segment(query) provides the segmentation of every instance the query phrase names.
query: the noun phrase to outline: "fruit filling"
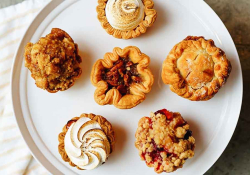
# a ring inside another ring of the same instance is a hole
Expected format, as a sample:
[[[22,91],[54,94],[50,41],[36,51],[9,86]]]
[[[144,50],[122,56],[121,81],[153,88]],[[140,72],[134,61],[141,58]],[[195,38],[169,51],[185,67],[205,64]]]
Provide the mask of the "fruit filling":
[[[173,118],[173,113],[169,111],[166,109],[163,109],[156,111],[155,114],[156,115],[159,113],[166,116],[168,120],[172,120]]]
[[[142,80],[137,70],[137,65],[139,65],[134,63],[128,58],[120,58],[119,60],[115,62],[112,68],[108,69],[104,69],[102,72],[102,79],[108,83],[108,90],[115,88],[123,95],[129,94],[130,92],[129,87],[133,82],[137,83],[141,83],[143,81]]]

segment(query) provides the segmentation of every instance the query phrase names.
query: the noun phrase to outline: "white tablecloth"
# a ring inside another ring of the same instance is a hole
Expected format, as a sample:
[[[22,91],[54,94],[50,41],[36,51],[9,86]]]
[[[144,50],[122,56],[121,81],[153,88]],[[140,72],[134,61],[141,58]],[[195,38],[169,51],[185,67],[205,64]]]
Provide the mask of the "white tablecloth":
[[[49,0],[27,0],[22,3],[2,9],[0,9],[0,77],[0,174],[3,175],[27,174],[31,175],[44,174],[48,174],[45,168],[40,165],[32,156],[30,152],[22,138],[16,123],[13,112],[11,103],[10,90],[10,82],[11,68],[14,54],[17,48],[19,42],[25,31],[31,22],[34,17],[39,11]]]

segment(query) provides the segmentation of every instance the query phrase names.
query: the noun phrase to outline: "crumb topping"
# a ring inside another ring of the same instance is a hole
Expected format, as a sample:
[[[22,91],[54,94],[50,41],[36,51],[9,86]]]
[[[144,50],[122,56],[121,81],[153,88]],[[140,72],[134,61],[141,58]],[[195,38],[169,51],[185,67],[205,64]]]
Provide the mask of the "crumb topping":
[[[38,42],[34,44],[32,43],[28,43],[25,48],[25,66],[31,71],[31,75],[35,80],[37,86],[50,92],[54,92],[66,90],[74,84],[75,80],[80,76],[82,71],[79,65],[82,61],[80,56],[78,54],[78,46],[74,42],[70,36],[64,31],[57,28],[53,28],[50,34],[45,37],[40,38]]]
[[[157,173],[166,172],[172,172],[182,167],[186,159],[194,157],[195,140],[193,136],[188,124],[182,117],[179,113],[173,113],[164,109],[150,114],[150,117],[144,117],[140,120],[138,124],[138,128],[136,132],[136,140],[135,145],[139,152],[141,159],[144,160],[149,167],[153,167]]]

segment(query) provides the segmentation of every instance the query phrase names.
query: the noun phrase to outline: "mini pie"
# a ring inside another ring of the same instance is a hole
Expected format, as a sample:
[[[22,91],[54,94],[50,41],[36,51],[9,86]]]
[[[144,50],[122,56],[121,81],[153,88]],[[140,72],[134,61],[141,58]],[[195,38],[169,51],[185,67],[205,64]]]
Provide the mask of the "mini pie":
[[[75,80],[79,78],[82,72],[81,68],[79,66],[82,60],[78,53],[78,46],[68,34],[64,31],[58,28],[53,28],[50,33],[44,37],[40,38],[38,42],[34,44],[32,43],[28,43],[25,48],[25,54],[24,52],[25,60],[25,66],[30,70],[32,78],[35,80],[37,87],[44,89],[51,93],[66,90],[75,84]]]
[[[147,28],[152,26],[156,19],[157,15],[156,11],[153,8],[154,4],[153,0],[98,0],[98,5],[96,9],[98,14],[98,19],[105,30],[108,34],[112,35],[116,38],[129,39],[137,37],[146,32]]]
[[[152,117],[145,117],[141,118],[138,124],[138,128],[135,135],[136,139],[135,146],[139,150],[139,154],[142,160],[144,160],[149,167],[154,167],[155,172],[159,173],[166,172],[172,172],[182,167],[186,159],[194,157],[195,140],[193,136],[188,124],[182,117],[180,113],[173,113],[165,109],[163,109],[149,115]]]
[[[113,49],[113,53],[105,53],[104,58],[96,61],[92,69],[91,76],[91,81],[93,85],[97,88],[94,94],[94,98],[97,103],[101,105],[113,104],[116,107],[122,109],[127,109],[132,108],[144,101],[146,97],[145,94],[150,92],[152,85],[154,81],[154,77],[148,67],[150,62],[150,58],[139,50],[139,48],[133,46],[129,46],[123,49],[117,47]]]
[[[75,117],[68,121],[66,125],[63,128],[62,132],[58,135],[59,144],[58,149],[61,156],[64,161],[69,163],[71,166],[76,167],[81,170],[90,170],[96,168],[101,165],[105,163],[109,156],[112,152],[114,148],[115,140],[114,135],[114,131],[111,124],[103,117],[99,115],[91,114],[83,114],[79,117]]]
[[[168,56],[163,63],[162,70],[162,79],[165,84],[170,84],[170,89],[178,95],[193,101],[203,101],[211,99],[219,90],[226,82],[229,75],[231,71],[231,65],[225,54],[221,49],[216,47],[213,40],[205,40],[204,37],[189,36],[181,42],[174,46],[174,47],[170,52]]]

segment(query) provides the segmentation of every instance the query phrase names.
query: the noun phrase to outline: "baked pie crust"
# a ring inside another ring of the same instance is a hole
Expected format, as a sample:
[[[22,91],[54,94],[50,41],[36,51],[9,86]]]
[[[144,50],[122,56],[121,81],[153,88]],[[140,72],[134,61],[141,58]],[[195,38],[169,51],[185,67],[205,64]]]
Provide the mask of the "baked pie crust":
[[[123,49],[117,47],[113,49],[113,53],[105,53],[104,58],[96,61],[92,69],[91,76],[91,81],[93,85],[98,89],[95,90],[94,97],[95,101],[100,105],[112,104],[116,107],[122,109],[128,109],[134,107],[146,99],[145,94],[150,92],[152,86],[154,81],[154,78],[149,68],[148,67],[150,62],[150,58],[139,50],[140,49],[134,46],[129,46]],[[121,58],[125,59],[130,59],[130,63],[131,62],[136,65],[136,70],[138,73],[141,80],[140,83],[133,82],[129,85],[128,90],[129,92],[124,95],[118,89],[114,88],[109,88],[110,85],[102,78],[102,72],[105,70],[112,70],[116,65],[116,64]]]
[[[155,172],[159,173],[166,172],[172,172],[182,167],[186,160],[194,156],[195,142],[192,132],[189,128],[189,124],[183,119],[180,113],[176,112],[171,112],[165,109],[150,114],[150,117],[142,117],[138,123],[138,127],[135,135],[136,139],[135,145],[139,152],[141,159],[145,161],[146,165],[149,167],[154,167]]]
[[[25,48],[25,54],[24,52],[25,62],[25,66],[30,70],[32,78],[35,80],[37,87],[44,89],[51,93],[55,93],[59,91],[63,91],[73,86],[75,82],[75,80],[79,78],[82,72],[80,65],[82,60],[78,52],[78,46],[69,35],[69,34],[62,30],[58,28],[53,28],[50,34],[46,35],[45,37],[41,37],[37,43],[28,43]]]
[[[162,70],[162,79],[164,83],[170,85],[170,89],[178,95],[193,101],[203,101],[211,99],[219,90],[226,82],[228,78],[232,68],[230,62],[227,58],[225,54],[221,49],[216,47],[213,40],[205,40],[204,37],[189,36],[181,42],[174,46],[167,57],[163,63]]]
[[[64,161],[69,163],[72,167],[76,167],[80,170],[82,170],[82,169],[74,164],[69,158],[65,150],[64,146],[64,142],[65,136],[68,130],[70,125],[73,124],[70,122],[76,122],[79,118],[84,117],[90,118],[90,119],[95,121],[98,122],[103,131],[106,135],[110,144],[110,152],[106,154],[110,155],[114,149],[115,145],[115,138],[114,131],[111,124],[110,123],[107,119],[102,116],[93,114],[87,114],[83,113],[80,117],[75,117],[68,121],[66,125],[63,127],[62,132],[58,135],[58,139],[59,143],[58,148],[59,153]]]
[[[144,17],[143,19],[136,28],[130,30],[124,31],[117,29],[113,28],[110,24],[107,19],[105,10],[108,0],[98,0],[98,5],[96,9],[98,15],[97,16],[97,17],[101,24],[108,34],[112,35],[116,38],[123,39],[128,39],[135,38],[146,32],[147,28],[152,26],[155,21],[157,17],[157,13],[155,9],[153,9],[154,5],[154,4],[153,0],[140,0],[143,2],[144,6]]]

